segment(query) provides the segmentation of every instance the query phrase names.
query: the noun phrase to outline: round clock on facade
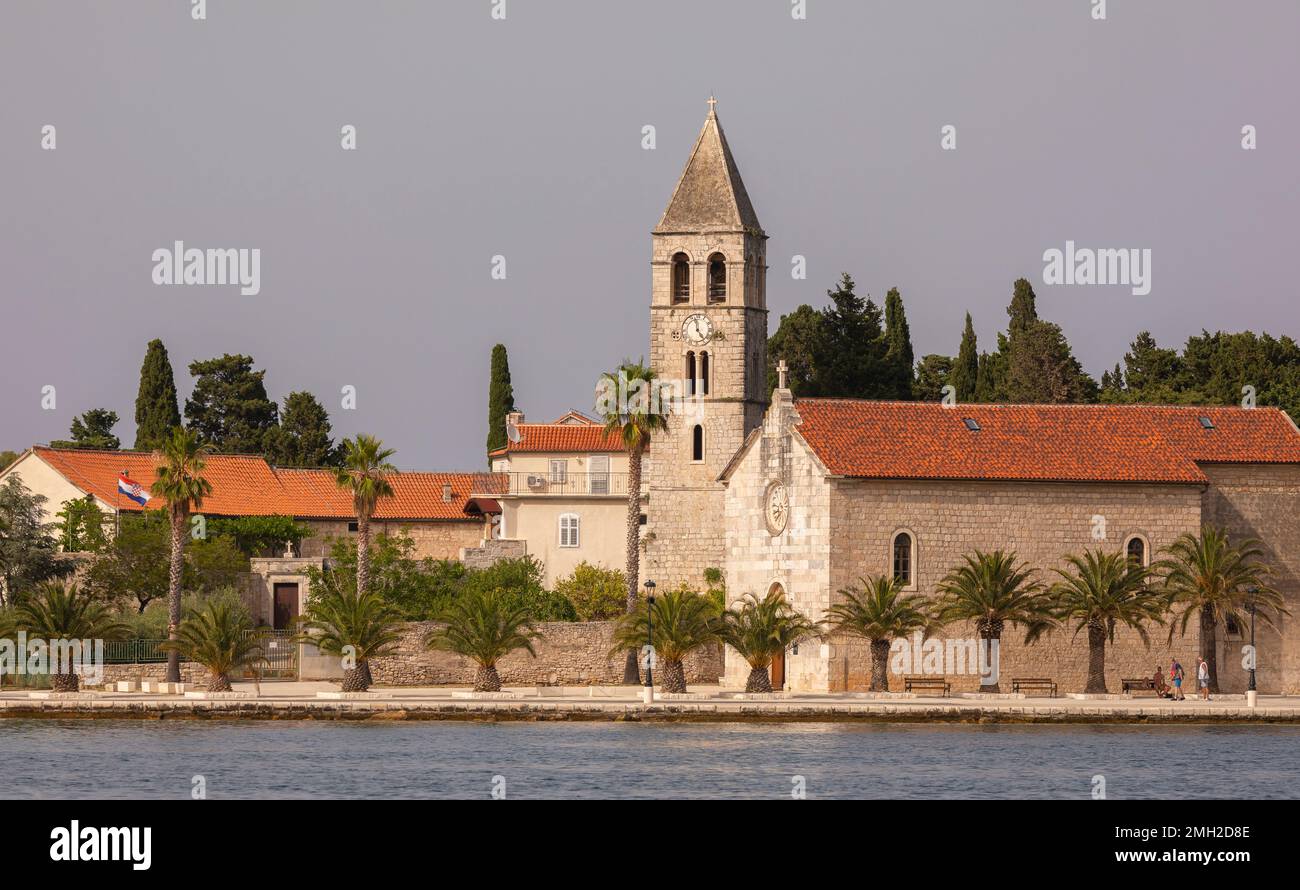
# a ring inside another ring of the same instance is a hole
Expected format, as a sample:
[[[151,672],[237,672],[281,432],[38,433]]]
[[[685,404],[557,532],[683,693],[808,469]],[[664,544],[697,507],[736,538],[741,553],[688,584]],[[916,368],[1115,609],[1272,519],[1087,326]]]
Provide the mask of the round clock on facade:
[[[713,336],[713,326],[711,320],[704,314],[693,314],[685,319],[682,330],[684,339],[694,345],[702,345],[708,342]]]
[[[782,482],[774,482],[768,487],[766,496],[765,513],[766,522],[771,535],[780,535],[785,529],[787,524],[789,511],[789,499],[787,490]]]

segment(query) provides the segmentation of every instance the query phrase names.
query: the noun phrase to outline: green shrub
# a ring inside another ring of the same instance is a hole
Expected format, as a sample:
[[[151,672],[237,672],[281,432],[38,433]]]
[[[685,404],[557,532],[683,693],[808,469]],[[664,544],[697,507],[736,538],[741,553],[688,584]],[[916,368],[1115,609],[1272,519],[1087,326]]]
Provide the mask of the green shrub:
[[[616,618],[626,613],[626,575],[620,571],[592,565],[585,561],[576,566],[572,574],[559,580],[555,587],[555,592],[564,597],[572,604],[578,621],[598,621]]]

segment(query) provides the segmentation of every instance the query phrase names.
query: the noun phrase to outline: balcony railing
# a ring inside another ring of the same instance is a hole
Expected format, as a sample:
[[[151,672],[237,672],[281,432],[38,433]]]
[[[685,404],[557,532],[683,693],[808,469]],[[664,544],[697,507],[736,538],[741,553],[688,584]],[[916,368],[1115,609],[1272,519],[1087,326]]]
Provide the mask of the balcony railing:
[[[617,472],[583,473],[511,472],[504,475],[508,477],[507,489],[503,494],[523,496],[523,495],[584,497],[595,496],[627,497],[629,474]]]

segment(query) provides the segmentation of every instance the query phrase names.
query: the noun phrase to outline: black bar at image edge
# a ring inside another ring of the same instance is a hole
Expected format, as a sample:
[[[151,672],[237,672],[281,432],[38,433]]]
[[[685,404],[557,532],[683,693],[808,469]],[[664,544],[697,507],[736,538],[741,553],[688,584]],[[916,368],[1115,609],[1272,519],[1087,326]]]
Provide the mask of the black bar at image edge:
[[[371,856],[422,855],[439,850],[450,856],[510,849],[513,855],[529,856],[568,847],[589,866],[599,863],[615,866],[631,852],[625,844],[592,829],[592,814],[567,807],[562,818],[587,828],[567,831],[560,820],[531,805],[472,810],[452,802],[386,801],[38,801],[8,802],[10,817],[0,838],[5,861],[25,872],[103,874],[133,881],[240,869],[243,856],[274,862],[300,876],[334,877]],[[1213,868],[1217,874],[1257,864],[1281,864],[1293,848],[1282,837],[1296,812],[1294,801],[1157,801],[1035,802],[999,801],[882,801],[847,801],[828,808],[804,805],[802,814],[760,815],[780,821],[783,862],[797,849],[865,853],[864,844],[895,859],[913,857],[927,869],[967,871],[976,852],[1008,857],[1017,870],[1038,865],[1105,867],[1143,872],[1169,866]],[[743,839],[744,824],[693,806],[689,814],[674,814],[666,807],[625,806],[631,802],[606,802],[603,807],[625,810],[617,819],[637,826],[627,841],[651,846],[657,856],[675,856],[671,825],[687,817],[703,827],[678,838],[689,847],[722,851]],[[360,843],[359,858],[339,855],[349,836]]]

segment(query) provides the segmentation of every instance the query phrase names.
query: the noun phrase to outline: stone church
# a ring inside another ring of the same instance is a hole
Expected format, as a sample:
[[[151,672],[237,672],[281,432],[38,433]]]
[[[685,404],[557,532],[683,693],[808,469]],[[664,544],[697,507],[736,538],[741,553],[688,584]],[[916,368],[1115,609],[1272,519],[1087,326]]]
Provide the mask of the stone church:
[[[1012,549],[1035,569],[1040,581],[1051,582],[1065,555],[1101,546],[1149,563],[1179,536],[1211,523],[1234,536],[1260,539],[1291,612],[1280,633],[1258,630],[1260,691],[1300,693],[1300,429],[1279,409],[1086,405],[961,405],[794,398],[782,382],[767,402],[766,238],[710,99],[710,111],[662,218],[652,232],[651,363],[661,379],[687,381],[703,404],[701,416],[669,418],[669,430],[650,447],[644,574],[663,589],[684,581],[698,586],[705,567],[724,568],[730,597],[781,588],[808,617],[820,619],[842,590],[867,575],[894,574],[909,591],[932,596],[941,578],[971,550]],[[863,640],[830,638],[793,647],[773,670],[779,688],[816,691],[865,690],[870,680],[870,655]],[[1005,690],[1013,677],[1051,677],[1064,693],[1082,691],[1087,671],[1086,635],[1060,629],[1031,647],[1010,627],[1001,646],[998,670]],[[1195,621],[1184,637],[1153,627],[1151,648],[1123,629],[1107,653],[1107,687],[1118,692],[1121,678],[1147,676],[1176,656],[1192,675],[1200,646]],[[1218,627],[1219,684],[1226,693],[1245,690],[1242,654],[1248,627]],[[743,685],[749,667],[728,651],[726,685]],[[978,671],[948,675],[955,691],[978,691]],[[973,639],[973,628],[951,627],[944,636]],[[901,689],[901,677],[891,672],[891,689]]]

